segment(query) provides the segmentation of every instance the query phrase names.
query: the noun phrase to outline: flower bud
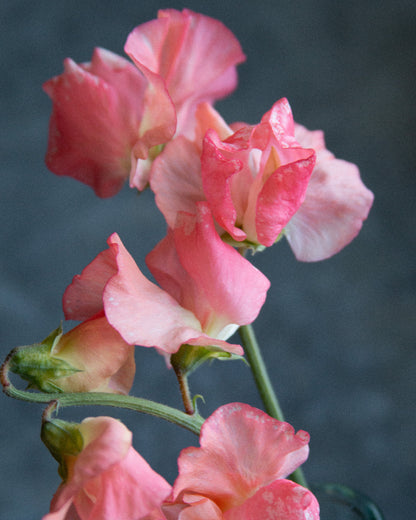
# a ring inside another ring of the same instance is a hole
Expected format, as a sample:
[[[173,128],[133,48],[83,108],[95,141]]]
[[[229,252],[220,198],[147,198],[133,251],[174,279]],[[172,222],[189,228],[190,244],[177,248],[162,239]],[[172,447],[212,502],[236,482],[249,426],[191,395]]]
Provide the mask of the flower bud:
[[[79,429],[79,424],[65,421],[58,419],[51,419],[43,422],[41,430],[41,438],[44,443],[52,455],[59,464],[58,473],[64,481],[68,478],[68,466],[72,457],[76,457],[83,449],[84,441]]]
[[[43,342],[15,349],[12,355],[10,363],[10,370],[29,382],[29,388],[51,393],[62,392],[102,392],[127,394],[132,386],[135,372],[134,347],[125,342],[120,335],[108,322],[104,315],[99,315],[80,324],[63,335],[61,327],[52,332]]]
[[[29,383],[28,387],[40,390],[46,392],[61,392],[62,390],[56,382],[58,379],[75,374],[81,370],[74,367],[66,361],[53,356],[53,349],[59,342],[62,336],[62,328],[61,326],[56,329],[44,340],[40,343],[35,343],[31,345],[19,347],[15,350],[10,363],[10,369],[13,373],[17,374]]]

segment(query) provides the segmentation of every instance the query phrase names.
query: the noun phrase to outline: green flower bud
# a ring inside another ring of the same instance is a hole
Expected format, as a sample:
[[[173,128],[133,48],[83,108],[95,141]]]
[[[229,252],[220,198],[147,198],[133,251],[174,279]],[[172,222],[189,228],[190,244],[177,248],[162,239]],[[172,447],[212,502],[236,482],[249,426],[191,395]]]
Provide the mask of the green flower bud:
[[[56,381],[63,377],[69,376],[81,371],[67,362],[53,355],[54,348],[62,337],[62,327],[58,327],[42,342],[27,346],[18,347],[14,352],[10,362],[10,369],[13,373],[17,374],[29,383],[27,387],[50,393],[63,392]]]
[[[76,457],[83,449],[84,441],[79,429],[79,424],[65,421],[58,419],[51,419],[43,422],[41,430],[41,439],[59,464],[58,473],[65,482],[68,474],[68,465],[72,457]]]

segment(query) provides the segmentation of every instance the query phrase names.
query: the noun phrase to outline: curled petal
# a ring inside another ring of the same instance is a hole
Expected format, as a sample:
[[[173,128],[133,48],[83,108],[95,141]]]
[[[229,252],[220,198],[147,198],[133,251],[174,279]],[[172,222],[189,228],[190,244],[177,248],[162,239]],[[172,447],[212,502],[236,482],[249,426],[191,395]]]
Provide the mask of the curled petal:
[[[87,266],[84,269],[81,274],[74,277],[71,284],[66,289],[63,296],[63,309],[66,320],[73,320],[82,321],[90,318],[103,311],[103,301],[102,296],[105,286],[110,278],[116,274],[117,270],[117,264],[116,260],[118,249],[116,244],[109,243],[109,249],[99,253],[95,259]]]
[[[263,412],[244,404],[232,403],[219,408],[207,419],[202,428],[200,439],[200,448],[191,447],[182,451],[178,460],[179,474],[173,488],[173,497],[174,501],[185,493],[199,494],[211,499],[224,511],[241,504],[258,490],[278,479],[284,478],[306,460],[308,453],[309,434],[300,430],[297,435],[289,424],[275,420]]]
[[[257,197],[255,221],[255,227],[258,241],[265,246],[271,246],[303,202],[313,167],[315,163],[315,155],[311,149],[308,153],[305,149],[306,154],[300,153],[298,159],[289,164],[283,165],[279,167],[269,176]],[[306,155],[305,159],[301,155]]]

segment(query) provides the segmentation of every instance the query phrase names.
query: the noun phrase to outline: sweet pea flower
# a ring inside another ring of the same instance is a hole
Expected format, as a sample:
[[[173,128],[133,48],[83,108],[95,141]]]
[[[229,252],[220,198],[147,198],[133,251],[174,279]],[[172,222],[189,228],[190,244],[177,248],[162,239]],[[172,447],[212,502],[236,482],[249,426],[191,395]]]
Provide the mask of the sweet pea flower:
[[[49,514],[44,515],[43,520],[140,520],[154,514],[160,517],[160,504],[172,488],[160,475],[156,473],[132,446],[132,433],[119,421],[109,417],[86,418],[79,426],[55,420],[59,425],[57,438],[54,428],[54,420],[43,425],[42,437],[54,455],[61,463],[60,472],[63,480],[52,500]]]
[[[295,433],[293,427],[287,423],[276,420],[261,411],[246,404],[231,403],[217,409],[203,424],[200,436],[200,447],[190,447],[183,450],[178,459],[179,474],[173,486],[171,494],[161,507],[167,520],[257,520],[277,519],[292,520],[319,520],[319,505],[313,494],[308,490],[285,478],[306,460],[309,452],[309,435],[303,431]]]
[[[206,200],[223,235],[227,233],[235,242],[255,248],[272,245],[279,237],[284,228],[303,202],[309,180],[315,161],[315,150],[302,148],[294,138],[294,124],[289,104],[285,98],[274,104],[271,110],[265,114],[258,125],[239,124],[235,132],[209,107],[201,104],[197,113],[196,138],[193,142],[180,136],[167,145],[163,153],[154,163],[150,183],[156,197],[156,202],[170,226],[175,221],[177,211],[190,210],[197,200]]]
[[[223,141],[214,130],[208,130],[204,139],[201,160],[201,174],[204,193],[216,221],[237,242],[247,241],[251,243],[270,247],[278,238],[284,228],[303,202],[308,184],[315,162],[315,152],[311,149],[301,148],[294,136],[294,122],[289,104],[286,99],[280,99],[263,117],[260,124],[253,126],[243,125],[234,134]]]
[[[165,117],[160,121],[160,114],[150,110],[147,99],[148,83],[144,76],[127,60],[107,50],[97,48],[94,52],[91,62],[78,65],[68,57],[64,62],[64,73],[51,79],[44,84],[44,89],[53,101],[53,109],[50,121],[49,138],[46,162],[49,169],[56,174],[70,176],[92,187],[99,197],[111,197],[119,191],[128,177],[131,169],[131,157],[137,154],[145,158],[150,147],[166,142],[173,136],[176,124],[174,110],[163,89],[152,94],[158,98]]]
[[[362,226],[363,222],[367,217],[374,199],[373,193],[365,187],[360,178],[360,174],[356,165],[336,158],[325,146],[323,131],[309,131],[303,125],[295,124],[295,136],[301,145],[315,149],[317,156],[316,165],[307,189],[304,202],[285,228],[285,235],[297,259],[303,261],[316,261],[325,259],[337,253],[356,237]]]
[[[213,102],[231,92],[237,84],[236,65],[245,59],[240,46],[233,34],[220,21],[186,10],[180,12],[172,9],[158,11],[158,19],[137,26],[128,37],[125,49],[137,67],[122,57],[104,49],[96,48],[90,63],[78,64],[68,58],[64,61],[64,73],[44,83],[44,89],[53,101],[46,164],[55,174],[70,176],[92,187],[99,197],[110,197],[117,193],[130,175],[130,185],[142,190],[147,186],[149,166],[162,147],[176,133],[189,132],[193,124],[193,112],[198,101]]]
[[[164,87],[173,103],[177,117],[176,135],[194,136],[194,113],[198,104],[204,101],[212,103],[232,92],[237,84],[236,65],[244,61],[245,56],[238,41],[231,31],[219,21],[204,15],[185,9],[181,12],[173,9],[167,9],[158,11],[158,18],[136,27],[127,38],[124,50],[146,77],[152,85],[157,85],[161,91]],[[143,163],[139,162],[136,171],[131,177],[130,182],[140,190],[144,188],[148,181],[148,168],[143,168]],[[155,102],[154,110],[161,110]]]
[[[16,349],[11,359],[11,371],[18,374],[29,383],[29,387],[38,389],[45,392],[100,392],[128,394],[133,383],[135,372],[134,350],[108,322],[103,313],[85,321],[63,335],[62,326],[55,330],[42,342]]]
[[[116,234],[111,235],[108,240],[109,249],[102,252],[75,278],[64,294],[64,311],[67,319],[84,320],[103,310],[109,322],[128,344],[156,348],[165,354],[170,355],[177,352],[182,345],[216,347],[233,354],[242,354],[242,347],[225,342],[239,325],[251,323],[257,316],[263,304],[270,284],[267,278],[232,248],[221,240],[217,234],[208,207],[203,203],[197,206],[197,215],[181,214],[176,227],[148,256],[148,267],[162,287],[160,287],[148,280],[142,273]]]

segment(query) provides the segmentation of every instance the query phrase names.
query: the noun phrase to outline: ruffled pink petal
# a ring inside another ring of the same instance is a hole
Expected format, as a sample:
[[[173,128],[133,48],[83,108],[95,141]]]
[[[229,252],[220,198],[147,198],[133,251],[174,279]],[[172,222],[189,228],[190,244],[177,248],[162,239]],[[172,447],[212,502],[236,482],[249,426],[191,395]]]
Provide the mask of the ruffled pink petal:
[[[233,199],[232,192],[232,178],[243,169],[243,164],[240,160],[229,158],[229,155],[235,151],[235,146],[222,142],[214,130],[208,130],[205,137],[203,145],[203,150],[201,158],[201,173],[204,192],[215,220],[236,240],[240,241],[246,239],[246,233],[242,230],[236,227],[237,213]]]
[[[285,477],[305,461],[308,455],[309,435],[302,430],[295,434],[293,427],[286,423],[275,420],[263,412],[245,404],[231,403],[216,410],[205,422],[201,431],[200,442],[201,448],[190,447],[182,451],[178,459],[179,475],[173,487],[173,501],[185,493],[199,494],[211,499],[224,511],[241,504],[259,489],[278,479]]]
[[[131,151],[138,137],[139,126],[142,115],[143,98],[146,81],[133,65],[123,58],[103,49],[96,49],[91,64],[78,65],[69,58],[64,61],[64,73],[44,83],[44,89],[53,101],[53,110],[50,122],[49,140],[46,161],[48,168],[58,175],[70,176],[92,187],[99,197],[110,197],[120,190],[129,173],[131,165],[130,157]]]
[[[249,498],[241,505],[227,511],[224,515],[224,520],[251,520],[255,519],[268,520],[319,520],[319,505],[315,497],[310,491],[291,481],[287,480],[277,480],[271,484],[258,490],[255,495]]]
[[[130,390],[133,383],[135,371],[134,348],[123,340],[118,332],[109,324],[105,316],[89,320],[84,322],[62,336],[52,352],[53,356],[66,361],[72,366],[82,371],[72,375],[57,379],[56,383],[64,392],[80,392],[101,391],[127,394]]]
[[[371,191],[367,189],[361,181],[358,168],[354,164],[332,158],[320,162],[318,157],[318,162],[312,175],[303,204],[286,227],[285,232],[290,245],[297,259],[303,261],[317,261],[325,259],[335,254],[352,241],[359,232],[364,221],[367,217],[374,197]]]
[[[167,293],[148,280],[141,272],[132,258],[123,245],[118,235],[114,233],[108,240],[110,246],[116,243],[118,250],[116,259],[118,271],[108,282],[105,288],[103,297],[106,316],[110,323],[128,343],[149,347],[156,347],[165,352],[170,353],[176,352],[182,344],[201,335],[201,327],[199,322],[192,312],[185,309]]]
[[[286,225],[296,212],[304,200],[305,195],[315,162],[315,155],[313,150],[305,150],[300,147],[297,154],[298,158],[291,163],[280,166],[269,176],[257,197],[256,207],[255,222],[257,241],[263,245],[270,246],[274,243]]]
[[[103,299],[102,297],[105,286],[110,278],[116,274],[117,270],[116,255],[117,257],[118,248],[116,244],[109,243],[109,249],[99,253],[95,259],[87,266],[84,269],[81,274],[74,277],[71,284],[66,289],[63,296],[63,307],[65,318],[69,320],[83,321],[92,317],[103,311]]]
[[[188,124],[192,111],[188,108],[202,101],[212,102],[228,94],[235,88],[237,80],[235,67],[245,59],[240,45],[234,35],[219,21],[186,9],[181,12],[171,9],[159,11],[157,20],[150,21],[135,28],[127,39],[125,50],[141,71],[147,70],[163,78],[180,118],[179,131]]]

